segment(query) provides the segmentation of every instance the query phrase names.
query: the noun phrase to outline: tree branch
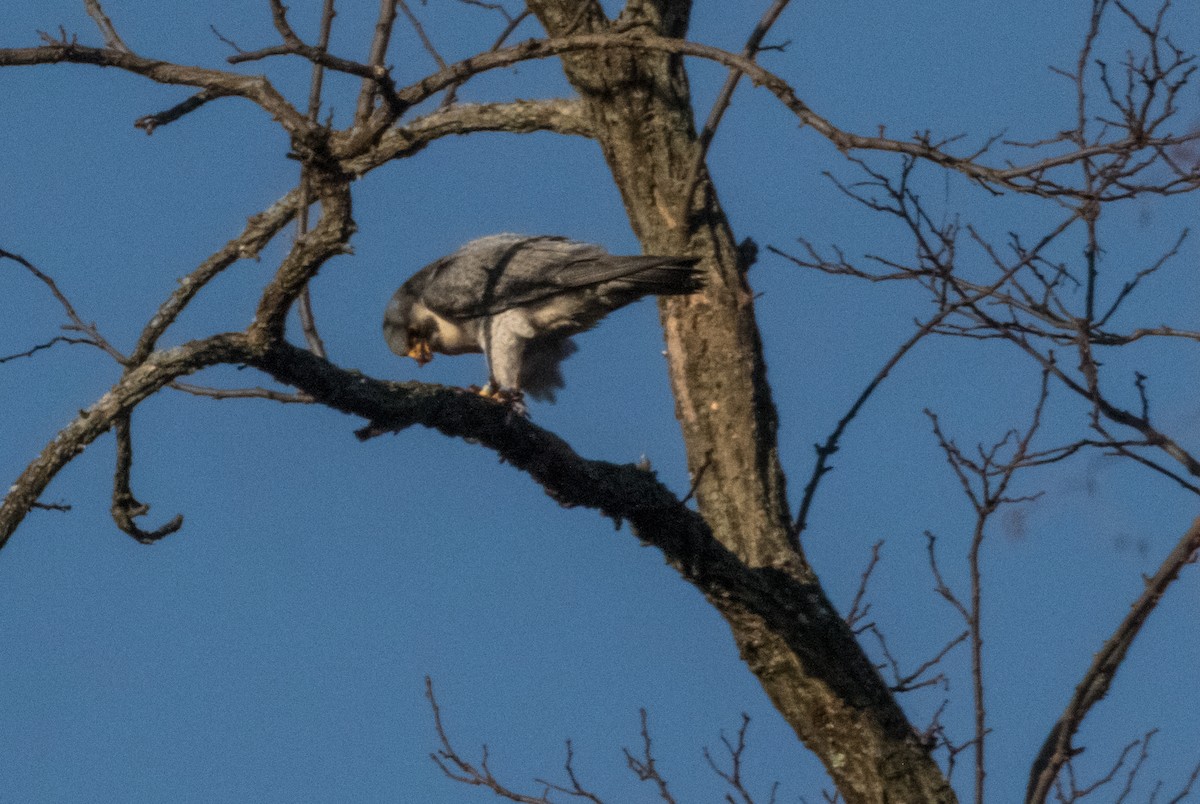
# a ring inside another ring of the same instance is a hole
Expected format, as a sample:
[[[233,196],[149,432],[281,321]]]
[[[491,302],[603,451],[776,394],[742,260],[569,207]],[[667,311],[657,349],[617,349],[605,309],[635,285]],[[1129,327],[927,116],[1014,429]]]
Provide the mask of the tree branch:
[[[309,122],[262,76],[247,76],[193,66],[185,66],[139,56],[123,50],[88,47],[66,38],[59,40],[50,40],[44,47],[0,49],[0,67],[42,65],[60,63],[88,64],[103,67],[115,67],[163,84],[200,87],[216,96],[238,96],[252,101],[275,119],[291,134],[298,135],[309,129]]]
[[[863,150],[904,154],[959,172],[980,183],[1020,192],[1055,197],[1080,195],[1079,191],[1046,182],[1043,177],[1050,170],[1074,165],[1088,159],[1124,153],[1144,148],[1165,149],[1200,140],[1200,132],[1151,138],[1129,135],[1108,143],[1096,143],[1065,153],[1026,164],[1000,168],[980,164],[970,157],[951,154],[924,134],[911,141],[901,141],[879,136],[864,136],[843,130],[818,114],[799,98],[787,82],[750,59],[710,46],[681,39],[634,33],[583,34],[543,40],[529,40],[515,46],[470,57],[397,91],[396,100],[400,108],[409,108],[453,84],[460,84],[473,75],[525,61],[549,58],[583,51],[613,49],[644,50],[703,58],[737,70],[770,92],[804,124],[826,138],[841,151]],[[1177,181],[1189,188],[1200,182],[1200,170]]]
[[[743,74],[740,70],[732,69],[729,73],[698,137],[699,151],[691,164],[686,178],[683,183],[684,190],[681,196],[683,206],[678,217],[685,220],[690,217],[690,209],[695,191],[699,185],[699,174],[705,163],[708,151]],[[743,46],[742,54],[745,58],[753,60],[761,49],[762,41],[791,0],[774,0],[765,11]]]
[[[115,50],[126,52],[131,52],[130,48],[125,44],[101,6],[98,0],[84,0],[86,11],[96,23],[108,47]]]
[[[378,69],[383,69],[396,15],[396,0],[380,0],[380,7],[368,58],[368,64]],[[376,81],[368,79],[362,83],[355,117],[356,125],[365,122],[370,115],[379,85]]]
[[[321,215],[316,226],[300,241],[296,241],[262,294],[254,321],[248,333],[252,339],[260,341],[281,339],[288,311],[302,291],[329,257],[348,252],[348,242],[355,229],[351,214],[350,191],[343,178],[334,179],[332,184],[326,183],[330,180],[316,175],[315,170],[308,178],[314,183],[317,198],[321,204]]]
[[[1200,517],[1183,535],[1152,577],[1146,580],[1145,588],[1114,632],[1095,655],[1091,664],[1076,689],[1067,707],[1049,733],[1031,768],[1026,797],[1027,804],[1040,804],[1045,801],[1060,770],[1075,752],[1071,742],[1080,725],[1092,707],[1106,695],[1128,650],[1167,589],[1178,576],[1183,567],[1194,562],[1200,546]]]
[[[219,90],[204,89],[185,100],[162,112],[141,117],[134,121],[134,126],[145,131],[147,135],[151,135],[158,127],[169,124],[198,109],[213,100],[228,96],[229,93]]]
[[[317,327],[312,307],[310,286],[306,284],[300,291],[297,307],[302,331],[310,350],[322,357],[328,356]],[[300,195],[297,211],[297,239],[303,239],[308,233],[308,215],[311,194],[310,167],[305,163],[301,168]],[[323,65],[314,62],[312,66],[307,114],[308,119],[315,124],[319,119],[324,73]],[[324,0],[317,49],[322,52],[327,52],[335,10],[335,0]]]
[[[210,365],[225,362],[240,362],[248,351],[245,336],[226,333],[155,354],[155,359],[132,368],[105,394],[91,406],[84,410],[52,440],[11,486],[0,508],[0,547],[3,547],[54,476],[98,437],[112,428],[139,403],[175,379]]]
[[[255,259],[261,251],[295,216],[301,191],[296,187],[261,213],[251,216],[241,234],[205,260],[194,270],[178,282],[178,286],[147,323],[129,359],[134,364],[142,363],[156,347],[158,340],[202,289],[229,266],[241,259]]]
[[[152,531],[144,531],[136,524],[135,519],[148,513],[150,506],[138,501],[132,493],[130,477],[133,462],[132,443],[130,428],[131,415],[128,411],[116,417],[114,422],[117,446],[111,510],[113,520],[122,531],[142,544],[151,544],[178,531],[183,525],[183,515],[177,515],[159,528]]]
[[[361,176],[389,160],[412,157],[434,141],[446,136],[485,132],[529,133],[536,131],[547,131],[566,135],[591,137],[595,130],[586,116],[581,101],[564,99],[542,100],[518,100],[507,102],[483,104],[460,104],[439,109],[410,121],[405,125],[388,129],[372,149],[343,163],[344,167],[355,176]]]

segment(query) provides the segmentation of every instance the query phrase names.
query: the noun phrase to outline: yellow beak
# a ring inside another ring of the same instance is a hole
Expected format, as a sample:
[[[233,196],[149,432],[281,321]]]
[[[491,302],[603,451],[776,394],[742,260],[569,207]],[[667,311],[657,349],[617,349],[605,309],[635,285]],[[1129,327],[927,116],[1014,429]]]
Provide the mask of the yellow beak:
[[[433,357],[432,350],[427,339],[422,338],[411,342],[406,355],[416,361],[420,367],[431,361]]]

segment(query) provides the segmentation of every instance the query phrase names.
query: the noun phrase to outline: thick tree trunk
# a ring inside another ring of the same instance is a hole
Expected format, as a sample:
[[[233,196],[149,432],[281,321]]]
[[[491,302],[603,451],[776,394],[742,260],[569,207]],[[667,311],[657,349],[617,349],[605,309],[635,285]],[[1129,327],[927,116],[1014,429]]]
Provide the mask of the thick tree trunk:
[[[701,296],[662,300],[661,309],[673,388],[700,511],[718,539],[781,594],[772,600],[736,601],[703,588],[730,625],[742,655],[782,715],[823,762],[849,802],[953,802],[953,792],[850,631],[824,595],[811,569],[789,537],[790,513],[776,439],[777,419],[768,384],[751,293],[733,234],[705,170],[689,213],[682,199],[699,150],[686,75],[680,59],[647,51],[612,49],[562,57],[567,76],[582,97],[634,229],[647,253],[676,253],[702,256],[709,271],[709,286]],[[690,3],[677,0],[631,0],[621,18],[610,24],[596,0],[527,0],[551,36],[644,28],[649,33],[678,37],[686,33]]]

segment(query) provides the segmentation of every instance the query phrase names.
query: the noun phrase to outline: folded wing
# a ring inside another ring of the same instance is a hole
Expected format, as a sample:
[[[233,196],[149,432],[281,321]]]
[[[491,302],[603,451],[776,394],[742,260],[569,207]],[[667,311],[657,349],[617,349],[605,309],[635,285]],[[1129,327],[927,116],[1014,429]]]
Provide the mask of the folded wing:
[[[537,305],[560,295],[590,289],[603,298],[610,310],[646,295],[674,295],[694,292],[701,287],[700,272],[695,269],[697,258],[658,256],[615,256],[594,245],[556,237],[523,237],[512,235],[496,235],[471,242],[457,252],[427,267],[422,273],[429,272],[422,293],[423,303],[440,314],[452,318],[471,318],[496,315],[510,309]]]

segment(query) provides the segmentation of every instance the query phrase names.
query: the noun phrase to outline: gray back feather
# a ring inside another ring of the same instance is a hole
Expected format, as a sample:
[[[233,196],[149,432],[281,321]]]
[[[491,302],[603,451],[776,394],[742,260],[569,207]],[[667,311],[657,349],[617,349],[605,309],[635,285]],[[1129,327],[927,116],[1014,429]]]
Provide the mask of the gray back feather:
[[[530,237],[510,234],[498,234],[471,241],[455,252],[425,267],[406,283],[430,308],[447,317],[464,318],[487,316],[546,299],[567,290],[596,286],[609,281],[619,285],[630,301],[645,294],[688,293],[700,288],[695,258],[651,256],[613,256],[598,246],[553,236]]]

